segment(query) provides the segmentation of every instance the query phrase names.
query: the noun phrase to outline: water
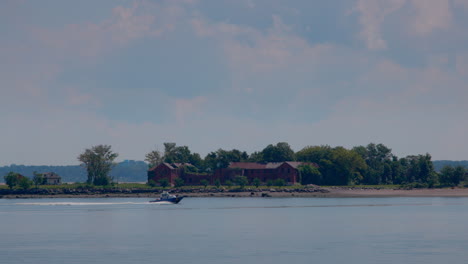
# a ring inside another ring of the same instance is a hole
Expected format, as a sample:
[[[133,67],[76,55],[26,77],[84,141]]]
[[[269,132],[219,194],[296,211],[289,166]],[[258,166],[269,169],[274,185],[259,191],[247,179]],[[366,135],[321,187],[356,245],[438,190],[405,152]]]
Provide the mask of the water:
[[[373,263],[468,263],[468,198],[259,198],[186,198],[178,205],[161,205],[148,203],[149,199],[135,198],[76,199],[0,199],[0,263],[171,263],[269,263]]]

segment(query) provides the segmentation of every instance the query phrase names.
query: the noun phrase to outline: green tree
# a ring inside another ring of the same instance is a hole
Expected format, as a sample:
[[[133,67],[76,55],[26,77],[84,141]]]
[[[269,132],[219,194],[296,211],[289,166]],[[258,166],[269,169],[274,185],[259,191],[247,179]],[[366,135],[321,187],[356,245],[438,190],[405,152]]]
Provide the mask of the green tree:
[[[460,183],[461,182],[465,180],[465,176],[467,171],[465,167],[461,166],[456,166],[455,169],[454,173],[453,180],[452,180],[455,185],[459,185]]]
[[[310,164],[303,164],[298,166],[298,168],[302,185],[313,184],[321,184],[321,174],[318,168]]]
[[[236,162],[247,161],[248,157],[248,156],[246,152],[242,152],[236,149],[231,150],[227,150],[219,149],[218,150],[214,152],[210,152],[205,158],[205,169],[209,171],[213,171],[220,168],[225,168],[229,166],[230,162]]]
[[[293,161],[294,159],[294,152],[291,148],[289,144],[285,142],[280,142],[275,145],[270,144],[264,149],[262,151],[263,162],[276,162]]]
[[[33,178],[33,182],[35,186],[35,188],[38,188],[38,186],[44,184],[44,179],[45,181],[44,177],[42,173],[37,173],[35,170],[33,173],[34,177]]]
[[[270,187],[274,185],[274,181],[270,179],[271,180],[267,180],[266,184],[269,188]]]
[[[157,150],[153,150],[145,155],[145,161],[148,162],[149,169],[159,165],[161,162],[162,164],[163,158],[161,152]]]
[[[228,180],[226,180],[225,183],[225,185],[229,188],[233,186],[233,185],[232,181]]]
[[[175,187],[180,187],[184,186],[185,183],[183,179],[181,178],[176,178],[174,182]]]
[[[119,154],[112,152],[110,145],[98,145],[85,150],[85,152],[79,155],[78,159],[82,164],[86,168],[88,176],[87,183],[97,185],[109,185],[112,181],[109,174],[113,166],[115,166],[114,160],[115,160]]]
[[[208,184],[209,186],[209,181],[205,179],[203,179],[199,182],[205,187],[203,188],[207,188]]]
[[[391,152],[391,149],[382,144],[369,143],[366,147],[362,146],[354,147],[352,150],[362,157],[366,164],[366,169],[362,171],[363,177],[363,183],[372,184],[393,183],[392,165],[393,155]]]
[[[257,188],[260,186],[261,182],[259,178],[254,178],[252,181],[253,185]]]
[[[157,184],[154,180],[150,179],[147,184],[151,187],[153,187],[157,186]]]
[[[239,185],[240,189],[244,189],[244,187],[248,184],[248,180],[246,176],[242,176],[239,175],[235,176],[234,180],[237,185]]]
[[[441,169],[439,176],[439,181],[442,186],[453,186],[454,184],[452,180],[454,177],[454,173],[455,169],[451,166],[447,165]]]
[[[158,181],[158,182],[161,187],[165,188],[169,186],[169,184],[170,184],[168,179],[167,178],[163,178]]]
[[[7,184],[10,189],[13,189],[18,183],[19,178],[19,174],[14,172],[9,172],[8,174],[4,176],[5,183]]]
[[[286,183],[284,179],[279,178],[275,180],[274,183],[275,186],[281,187],[286,185]]]
[[[455,186],[459,185],[461,181],[463,181],[465,176],[466,170],[464,167],[460,166],[454,167],[447,165],[441,169],[439,176],[439,180],[441,185],[446,186]]]
[[[18,180],[18,185],[21,189],[25,190],[30,189],[31,185],[32,185],[32,181],[29,178],[25,177],[19,177]]]
[[[216,179],[214,182],[214,183],[216,187],[216,188],[220,188],[221,184],[220,179]]]

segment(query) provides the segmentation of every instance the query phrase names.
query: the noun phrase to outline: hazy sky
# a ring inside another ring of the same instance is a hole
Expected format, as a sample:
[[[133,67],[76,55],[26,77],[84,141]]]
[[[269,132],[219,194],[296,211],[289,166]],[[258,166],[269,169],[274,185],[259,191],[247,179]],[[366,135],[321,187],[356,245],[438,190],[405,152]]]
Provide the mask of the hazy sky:
[[[143,160],[145,154],[155,148],[163,149],[162,142],[175,142],[203,155],[220,148],[245,150],[250,153],[285,140],[297,151],[308,145],[325,145],[351,147],[373,142],[388,145],[398,157],[429,152],[435,159],[468,160],[468,0],[336,0],[332,1],[290,0],[193,0],[141,1],[91,0],[69,1],[58,0],[28,1],[2,0],[0,7],[0,164],[55,165],[77,164],[77,156],[86,148],[99,144],[110,144],[119,155],[119,160],[130,159]]]

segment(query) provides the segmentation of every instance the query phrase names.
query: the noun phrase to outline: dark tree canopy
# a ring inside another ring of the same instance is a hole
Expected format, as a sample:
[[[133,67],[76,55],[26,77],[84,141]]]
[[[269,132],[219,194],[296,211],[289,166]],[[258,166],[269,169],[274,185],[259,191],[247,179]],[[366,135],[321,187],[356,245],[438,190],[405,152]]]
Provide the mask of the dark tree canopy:
[[[270,144],[265,148],[262,151],[262,161],[265,162],[278,162],[291,161],[295,160],[294,156],[294,152],[291,148],[289,144],[285,142],[280,142],[275,145]]]
[[[88,177],[87,181],[89,184],[100,185],[106,185],[110,184],[113,180],[108,176],[113,166],[115,165],[114,160],[118,157],[117,153],[112,152],[110,145],[98,145],[85,150],[82,154],[79,155],[78,159],[87,170]]]

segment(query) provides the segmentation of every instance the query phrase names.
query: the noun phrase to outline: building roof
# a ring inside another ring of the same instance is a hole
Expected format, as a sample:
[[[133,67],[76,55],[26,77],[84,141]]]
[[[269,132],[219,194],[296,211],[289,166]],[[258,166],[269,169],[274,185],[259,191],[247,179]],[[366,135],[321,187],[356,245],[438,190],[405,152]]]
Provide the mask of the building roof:
[[[265,169],[267,164],[262,163],[246,162],[231,162],[228,168],[232,168],[247,169]]]
[[[49,179],[57,179],[62,178],[59,175],[53,172],[46,172],[48,173],[43,173],[43,177]]]
[[[188,163],[170,163],[162,162],[164,163],[160,163],[160,164],[149,169],[149,171],[155,170],[158,167],[162,165],[163,165],[167,167],[172,170],[173,169],[182,168],[180,167],[189,166],[193,166],[192,164]]]
[[[317,166],[313,163],[308,163],[291,161],[287,161],[285,162],[276,162],[264,163],[244,162],[231,162],[229,166],[229,168],[248,169],[275,169],[286,163],[287,164],[296,169],[302,164],[309,164],[315,166]]]

